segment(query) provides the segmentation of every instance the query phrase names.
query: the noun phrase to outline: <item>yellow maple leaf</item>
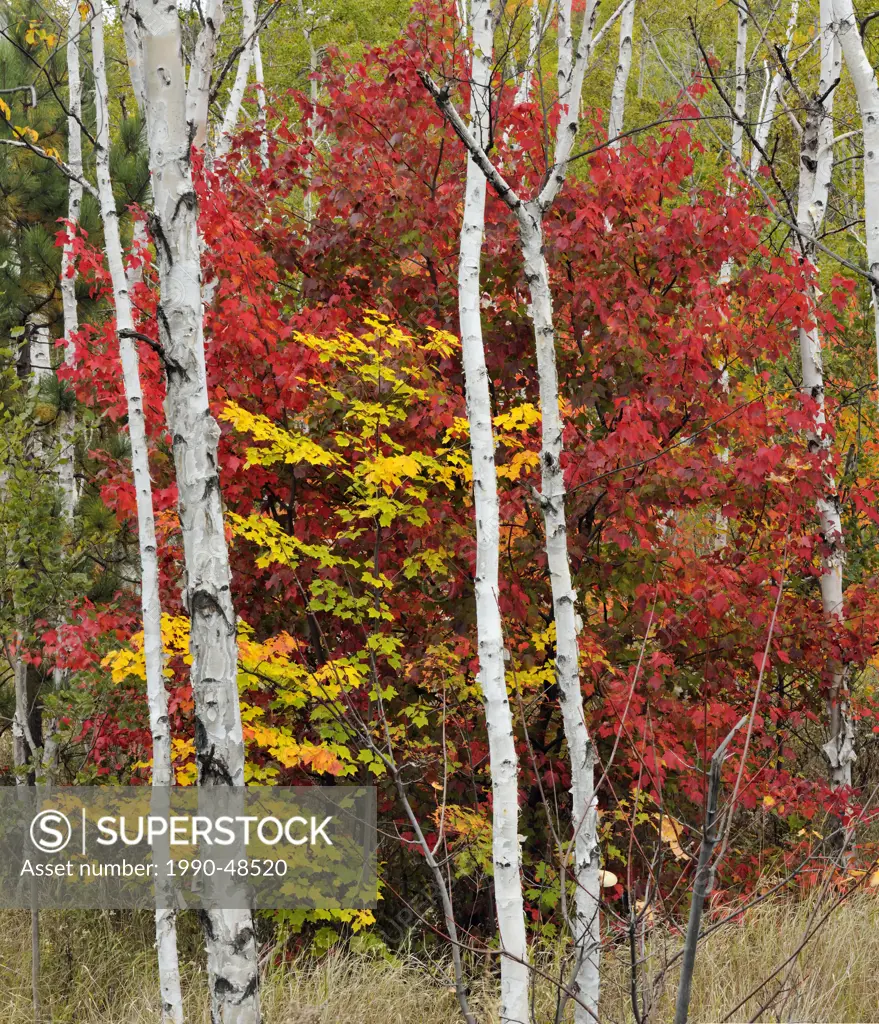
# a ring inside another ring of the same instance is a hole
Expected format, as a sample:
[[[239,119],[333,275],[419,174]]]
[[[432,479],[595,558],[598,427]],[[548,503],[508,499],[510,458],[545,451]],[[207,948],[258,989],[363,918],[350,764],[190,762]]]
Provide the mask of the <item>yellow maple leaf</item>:
[[[688,858],[680,843],[678,829],[673,821],[669,817],[664,817],[662,821],[660,833],[662,841],[668,844],[671,851],[675,858],[679,860]]]

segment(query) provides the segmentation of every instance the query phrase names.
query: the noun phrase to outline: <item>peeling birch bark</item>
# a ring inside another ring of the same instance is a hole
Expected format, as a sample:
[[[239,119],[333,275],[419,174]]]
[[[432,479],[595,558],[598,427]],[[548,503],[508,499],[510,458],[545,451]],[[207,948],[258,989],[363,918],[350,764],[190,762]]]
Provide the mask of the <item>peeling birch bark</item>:
[[[524,915],[518,818],[518,760],[505,675],[503,630],[499,602],[499,569],[500,521],[490,389],[482,334],[480,274],[487,181],[479,167],[468,157],[459,254],[458,287],[459,317],[469,425],[476,532],[475,589],[480,680],[489,742],[489,760],[493,799],[492,833],[495,899],[502,954],[501,959],[501,1023],[530,1020],[528,949]],[[491,99],[490,90],[495,23],[490,0],[471,0],[471,83],[470,124],[480,143],[488,137]]]
[[[153,4],[150,0],[135,0],[134,7],[145,85],[145,106],[154,206],[150,222],[160,283],[160,300],[157,313],[166,374],[166,418],[172,436],[186,571],[182,594],[191,622],[192,683],[195,706],[195,743],[199,785],[244,786],[244,749],[237,684],[237,632],[219,478],[218,449],[220,430],[210,411],[206,376],[197,198],[192,182],[191,145],[205,138],[213,46],[223,10],[219,4],[210,5],[196,50],[187,93],[178,8]],[[202,913],[210,981],[213,1024],[260,1024],[257,953],[250,910],[212,910]]]
[[[129,291],[129,281],[124,267],[117,212],[110,173],[109,97],[106,73],[102,0],[92,0],[94,15],[91,27],[96,115],[96,174],[107,261],[111,279],[128,418],[132,471],[135,489],[141,574],[141,597],[146,683],[152,742],[152,785],[166,788],[173,784],[170,725],[167,693],[164,682],[158,554],[149,463],[149,452],[144,413],[138,354],[134,337],[135,326]],[[163,1024],[184,1024],[176,936],[176,916],[173,910],[156,909],[156,935]]]

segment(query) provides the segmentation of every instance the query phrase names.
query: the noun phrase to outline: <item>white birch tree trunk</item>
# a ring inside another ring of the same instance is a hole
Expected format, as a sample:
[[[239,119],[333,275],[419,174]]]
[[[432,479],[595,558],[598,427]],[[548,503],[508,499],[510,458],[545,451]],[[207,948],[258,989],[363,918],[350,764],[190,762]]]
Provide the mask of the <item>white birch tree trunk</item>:
[[[311,112],[308,119],[308,135],[313,147],[318,145],[317,115],[316,110],[319,83],[316,76],[320,65],[320,54],[314,43],[314,33],[320,22],[315,16],[313,10],[305,7],[302,0],[298,0],[298,12],[303,24],[303,34],[309,54],[309,98],[311,106]],[[307,153],[304,174],[306,182],[304,193],[304,216],[306,223],[310,228],[313,217],[314,198],[312,193],[311,184],[313,176],[313,155]]]
[[[491,401],[482,332],[480,275],[487,181],[477,164],[468,156],[459,256],[458,285],[459,315],[471,450],[476,538],[475,590],[480,683],[485,710],[493,800],[493,883],[501,947],[501,1023],[508,1024],[530,1020],[528,950],[524,915],[518,818],[518,764],[512,717],[505,677],[503,629],[499,601],[499,563],[500,525]],[[471,128],[481,144],[488,138],[491,96],[490,89],[495,24],[491,0],[471,0]]]
[[[517,217],[525,274],[531,297],[529,313],[534,328],[542,422],[542,486],[540,498],[544,522],[556,633],[556,674],[560,691],[563,723],[571,763],[575,909],[571,925],[575,946],[575,974],[572,987],[576,999],[574,1017],[576,1024],[595,1021],[599,1000],[600,922],[600,880],[597,829],[597,802],[594,790],[595,754],[586,723],[579,677],[578,621],[568,553],[562,465],[562,434],[549,271],[544,248],[543,219],[564,183],[578,127],[584,74],[594,45],[633,0],[623,0],[597,35],[593,35],[597,3],[589,0],[575,51],[569,23],[570,3],[559,12],[559,103],[561,108],[551,167],[538,197],[525,202],[519,198],[497,169],[443,92],[425,72],[418,75],[469,150],[472,160]]]
[[[744,128],[742,123],[747,113],[747,47],[749,12],[746,0],[740,0],[736,7],[737,23],[735,73],[735,91],[733,108],[731,153],[734,165],[738,167],[741,163],[743,150]],[[719,284],[728,284],[732,273],[732,261],[726,260],[722,266],[719,277]],[[723,547],[726,543],[727,524],[718,520],[718,546]],[[729,383],[728,372],[724,370],[721,379],[721,386],[724,391],[728,390]],[[727,196],[732,194],[732,183],[727,185]]]
[[[736,60],[735,79],[735,93],[734,104],[735,116],[732,127],[732,154],[737,167],[741,159],[743,149],[744,129],[743,123],[747,110],[747,46],[749,15],[748,0],[738,0],[736,5],[737,13]]]
[[[82,29],[79,0],[70,0],[66,50],[68,77],[68,166],[74,174],[68,178],[68,221],[75,226],[79,222],[83,191],[82,181],[83,167],[81,129],[82,95],[79,52],[79,39]],[[59,458],[57,472],[64,516],[72,522],[79,495],[75,477],[75,415],[63,409],[59,415]],[[78,313],[75,288],[76,279],[72,236],[65,242],[62,252],[60,283],[62,304],[65,364],[72,367],[76,357],[73,335],[78,328]],[[55,770],[58,756],[58,721],[48,716],[44,722],[43,772],[51,777]],[[66,673],[57,667],[53,673],[54,690],[60,690]]]
[[[572,924],[576,962],[573,989],[577,999],[574,1009],[575,1024],[587,1024],[597,1017],[600,988],[599,966],[601,953],[599,847],[597,836],[597,800],[594,789],[595,753],[586,723],[579,674],[578,620],[567,541],[564,477],[561,461],[563,438],[555,349],[555,338],[549,270],[545,252],[543,219],[564,184],[578,127],[584,74],[595,42],[594,29],[597,3],[588,0],[576,50],[571,35],[559,38],[559,67],[567,69],[564,84],[560,75],[559,100],[562,108],[556,135],[553,166],[537,199],[520,203],[516,211],[525,273],[531,300],[529,314],[533,325],[538,373],[541,416],[541,504],[556,631],[556,672],[565,734],[571,766],[571,787],[575,904]],[[625,0],[601,29],[603,33],[634,1]]]
[[[599,846],[597,836],[597,802],[594,790],[595,756],[585,717],[579,674],[578,622],[567,543],[564,477],[561,462],[563,447],[563,425],[560,412],[551,289],[544,245],[542,211],[538,200],[522,203],[517,212],[525,275],[529,286],[538,371],[541,418],[541,505],[556,632],[556,670],[565,735],[571,764],[571,781],[575,900],[573,931],[578,965],[573,986],[577,999],[574,1012],[575,1024],[586,1024],[596,1019],[600,987],[599,970],[601,941],[599,912],[600,906]]]
[[[66,48],[69,93],[68,104],[68,165],[75,174],[68,179],[68,220],[75,225],[79,222],[83,191],[82,183],[83,165],[81,130],[82,98],[79,51],[79,38],[83,27],[79,9],[79,0],[71,0]],[[65,362],[71,366],[75,360],[73,334],[78,328],[78,315],[75,288],[76,279],[73,266],[73,239],[66,242],[62,251],[61,277],[60,286],[62,300]],[[59,479],[66,516],[72,518],[78,495],[74,473],[75,469],[73,443],[74,416],[65,412],[61,419],[60,433],[61,453],[59,468]]]
[[[799,246],[803,261],[815,269],[815,244],[824,222],[833,165],[833,83],[838,81],[840,69],[840,49],[832,18],[833,0],[820,0],[821,34],[821,72],[816,96],[810,101],[801,145],[797,215]],[[820,582],[823,610],[829,621],[841,620],[843,616],[843,577],[846,555],[836,482],[829,467],[830,439],[826,433],[825,400],[821,332],[817,326],[798,331],[801,362],[803,394],[816,404],[814,424],[807,437],[809,451],[818,453],[825,463],[825,495],[816,503],[821,532],[828,549]],[[852,764],[855,759],[854,733],[845,693],[847,682],[845,669],[833,671],[828,707],[830,738],[823,748],[829,762],[831,783],[835,788],[852,784]],[[811,284],[806,297],[812,307],[817,304],[815,286]]]
[[[626,93],[632,62],[633,38],[635,11],[635,0],[632,1],[621,14],[618,60],[613,83],[608,124],[608,137],[613,148],[618,150],[620,146],[619,137],[624,129],[624,120]]]
[[[18,770],[29,764],[32,769],[38,766],[32,762],[39,748],[39,739],[31,733],[30,722],[32,709],[28,689],[28,664],[23,655],[23,643],[31,625],[26,613],[17,610],[17,625],[15,639],[15,652],[11,662],[13,670],[14,704],[12,725],[13,763]],[[29,371],[29,392],[32,399],[37,397],[42,381],[52,373],[50,334],[43,313],[38,313],[31,318],[26,329]],[[25,442],[25,458],[32,463],[41,463],[45,454],[43,427],[35,422]],[[28,783],[27,774],[20,772],[16,776],[16,785]],[[13,606],[18,600],[18,596],[13,592]]]
[[[202,150],[207,150],[208,134],[208,117],[213,66],[217,42],[225,16],[223,0],[205,0],[202,26],[196,41],[190,69],[188,84],[184,89],[186,123],[190,126],[191,133],[190,144]],[[151,71],[147,63],[143,68],[147,106],[149,102],[147,77]],[[136,10],[143,11],[142,5],[135,0]],[[141,33],[141,43],[146,41]]]
[[[541,13],[539,0],[532,0],[530,14],[531,18],[529,32],[528,53],[520,74],[514,101],[516,105],[522,104],[529,101],[534,71],[534,66],[540,41],[541,31]]]
[[[752,147],[750,162],[750,171],[752,175],[757,173],[763,160],[763,156],[761,150],[765,151],[774,121],[775,111],[784,86],[784,75],[779,67],[771,77],[764,90],[754,134],[758,144]],[[790,52],[799,14],[799,0],[792,0],[782,53],[786,60]]]
[[[863,137],[863,174],[865,230],[868,269],[872,275],[871,284],[876,342],[877,362],[879,366],[879,87],[875,71],[866,53],[860,34],[858,21],[851,0],[833,0],[834,29],[845,57],[845,62],[854,83],[861,121]]]
[[[191,173],[191,143],[205,137],[206,105],[187,93],[179,16],[176,6],[155,5],[149,0],[135,0],[146,97],[145,110],[154,201],[151,223],[160,281],[160,300],[157,312],[167,381],[166,418],[172,435],[186,571],[182,595],[191,621],[192,684],[195,703],[195,743],[199,785],[244,786],[244,749],[237,684],[237,632],[219,478],[218,453],[219,427],[211,414],[206,377],[197,199]],[[250,910],[211,910],[203,914],[214,1024],[260,1024],[257,953]],[[198,97],[207,97],[216,30],[223,13],[215,4],[196,50],[190,82]]]
[[[96,175],[108,266],[111,278],[124,386],[126,396],[132,467],[136,498],[139,553],[141,568],[141,601],[147,693],[153,752],[152,783],[155,787],[170,787],[173,783],[170,728],[167,692],[164,684],[158,556],[147,438],[138,354],[134,337],[135,326],[123,258],[117,213],[110,172],[109,96],[106,73],[102,0],[93,0],[92,44],[96,115]],[[155,922],[163,1021],[167,1024],[183,1024],[183,1011],[178,960],[175,914],[173,910],[156,909]]]
[[[243,49],[239,58],[234,81],[232,86],[226,111],[223,120],[216,152],[220,158],[228,153],[240,113],[251,68],[253,64],[257,40],[256,29],[256,14],[253,0],[242,0],[242,41]]]
[[[261,165],[264,169],[268,167],[268,135],[267,118],[268,114],[261,46],[259,35],[257,35],[254,45],[254,61],[255,79],[257,87],[257,101],[258,117],[261,125],[260,152]]]

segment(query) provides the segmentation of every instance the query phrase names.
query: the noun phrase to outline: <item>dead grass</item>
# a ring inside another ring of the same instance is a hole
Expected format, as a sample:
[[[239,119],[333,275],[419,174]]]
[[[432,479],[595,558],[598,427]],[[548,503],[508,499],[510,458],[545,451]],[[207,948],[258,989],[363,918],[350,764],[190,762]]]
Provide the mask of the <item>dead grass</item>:
[[[155,966],[151,941],[152,916],[45,912],[41,916],[43,1021],[55,1024],[158,1024]],[[457,1024],[460,1020],[446,962],[425,956],[384,957],[334,953],[319,959],[302,957],[295,964],[268,970],[263,987],[266,1024]],[[864,895],[853,898],[832,914],[803,951],[728,1019],[735,1021],[879,1023],[879,898]],[[800,946],[804,935],[822,914],[816,905],[777,903],[754,910],[745,922],[724,926],[700,948],[691,1014],[693,1024],[721,1021]],[[8,912],[0,916],[0,1024],[31,1024],[29,914]],[[672,1019],[676,973],[662,968],[679,948],[679,937],[657,933],[650,943],[641,994],[651,993],[650,1024],[665,1024]],[[629,991],[628,951],[621,947],[605,956],[602,1023],[634,1024]],[[189,1024],[208,1024],[197,936],[192,925],[183,928],[182,944]],[[481,971],[473,978],[471,998],[480,1024],[497,1024],[491,1010],[495,980]],[[539,983],[535,1000],[535,1024],[552,1024],[556,1015],[551,985]],[[542,970],[556,974],[558,965],[551,953],[543,953],[539,960]]]

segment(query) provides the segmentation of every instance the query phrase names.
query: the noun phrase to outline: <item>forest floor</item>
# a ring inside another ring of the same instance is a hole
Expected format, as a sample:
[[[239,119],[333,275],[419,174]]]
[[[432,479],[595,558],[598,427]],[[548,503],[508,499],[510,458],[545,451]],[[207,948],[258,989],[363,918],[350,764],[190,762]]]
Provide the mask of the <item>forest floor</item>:
[[[829,904],[767,904],[751,912],[746,923],[730,923],[717,930],[700,948],[690,1021],[840,1022],[864,1024],[879,1022],[879,898],[866,894],[848,899],[825,918]],[[266,1024],[457,1024],[460,1020],[447,963],[424,954],[363,956],[337,951],[318,959],[306,956],[267,971],[262,993]],[[41,913],[41,1022],[55,1024],[159,1024],[156,971],[150,937],[151,914]],[[0,919],[0,1023],[34,1024],[31,1002],[30,917],[24,912],[5,912]],[[669,969],[664,986],[659,979],[662,963],[680,949],[680,938],[657,930],[650,944],[650,977],[641,976],[641,992],[655,986],[656,997],[647,1019],[652,1024],[666,1024],[672,1019],[676,975]],[[627,946],[605,956],[602,1023],[633,1023]],[[204,977],[197,954],[195,929],[184,923],[182,941],[188,1024],[207,1024]],[[486,1009],[494,1000],[495,979],[481,975],[471,980],[471,1005],[480,1024],[495,1024],[496,1018]],[[534,1020],[539,1024],[555,1022],[555,999],[548,984],[540,984],[536,995]],[[549,953],[539,962],[542,972],[553,973],[553,957]],[[813,931],[799,958],[793,955]]]

